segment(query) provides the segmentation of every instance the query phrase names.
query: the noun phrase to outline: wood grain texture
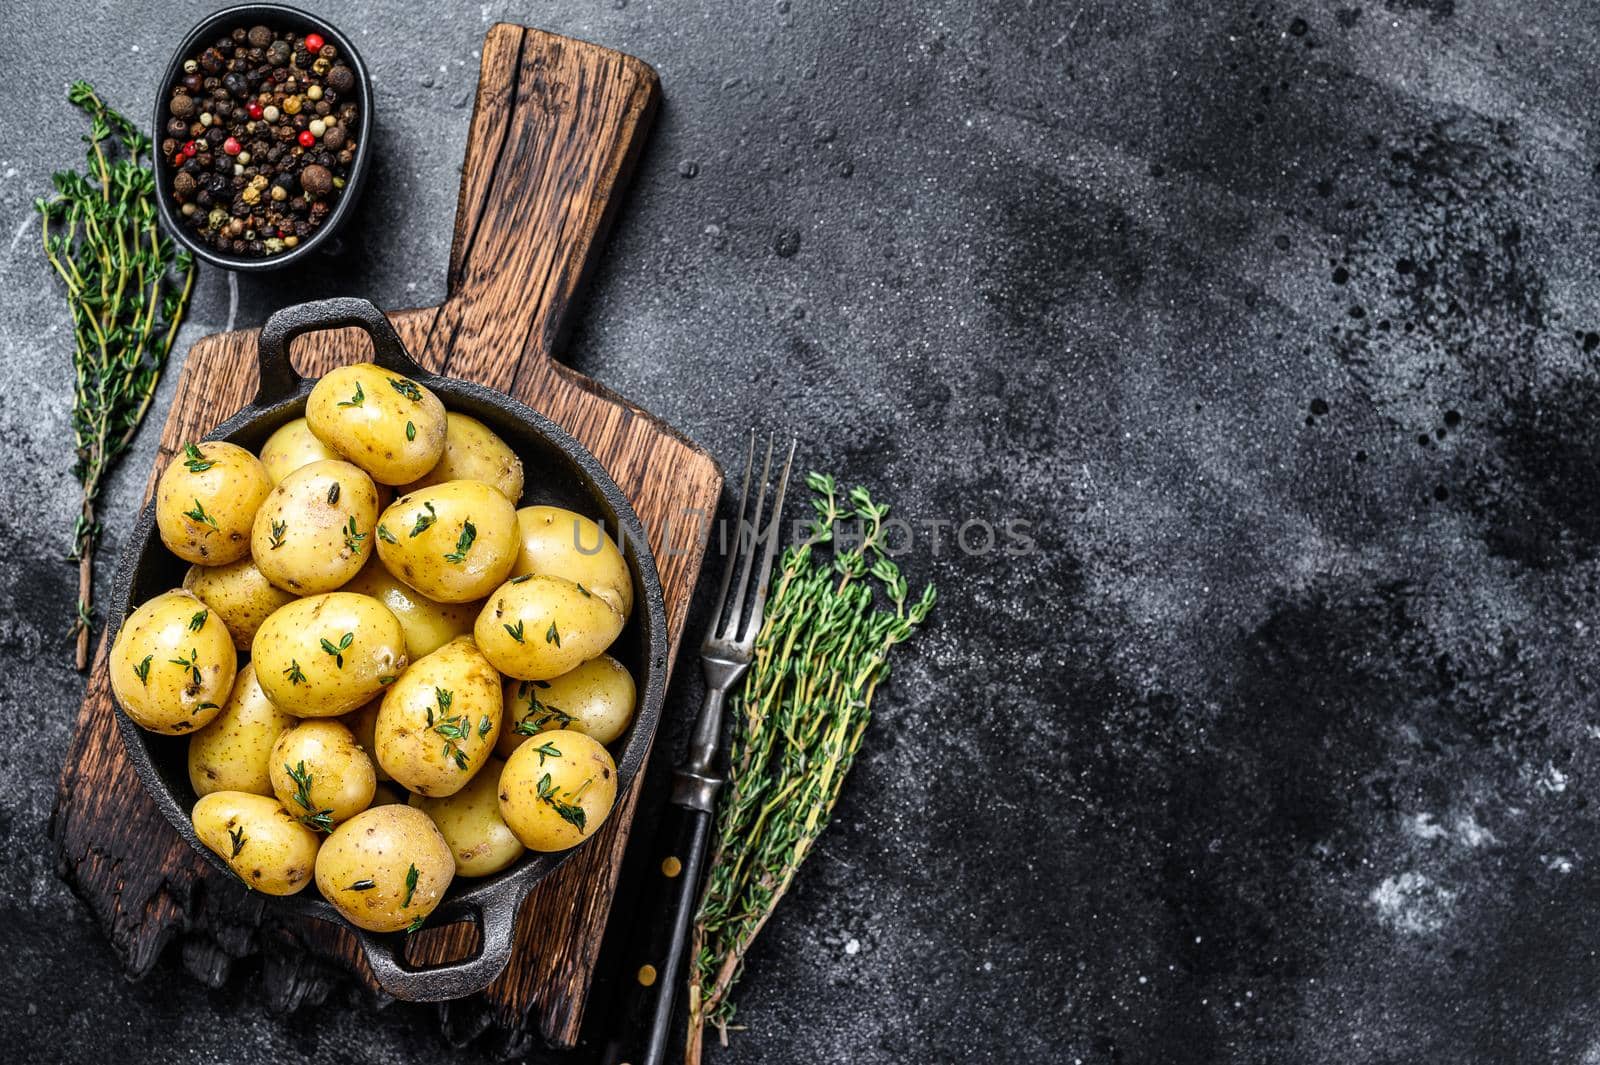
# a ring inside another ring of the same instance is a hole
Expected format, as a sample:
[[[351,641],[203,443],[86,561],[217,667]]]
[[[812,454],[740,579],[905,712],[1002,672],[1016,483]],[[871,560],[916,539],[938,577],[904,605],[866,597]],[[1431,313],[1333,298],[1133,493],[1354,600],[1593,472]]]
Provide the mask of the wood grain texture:
[[[671,644],[674,655],[706,543],[699,515],[714,511],[722,479],[711,457],[643,411],[550,358],[566,316],[595,257],[646,132],[660,91],[653,70],[629,56],[534,30],[498,24],[487,35],[462,181],[444,305],[389,315],[409,349],[429,368],[507,391],[564,427],[592,451],[629,497],[649,535],[662,579]],[[139,784],[116,731],[101,641],[59,787],[50,830],[60,849],[60,871],[105,928],[132,975],[143,975],[176,939],[187,970],[216,987],[227,979],[235,959],[263,957],[268,995],[279,1009],[323,999],[349,972],[376,991],[353,937],[327,922],[281,916],[199,859],[159,815]],[[496,1024],[511,1045],[530,1037],[559,1046],[574,1043],[637,798],[638,780],[600,832],[563,868],[535,888],[518,917],[514,957],[503,976],[478,999],[440,1009],[451,1035],[459,1040]],[[170,456],[248,402],[256,389],[255,330],[207,337],[193,345],[182,370],[149,488]],[[304,336],[293,349],[300,373],[313,376],[368,355],[371,345],[357,329]],[[458,958],[476,949],[477,928],[462,924],[423,931],[407,947],[416,962]]]

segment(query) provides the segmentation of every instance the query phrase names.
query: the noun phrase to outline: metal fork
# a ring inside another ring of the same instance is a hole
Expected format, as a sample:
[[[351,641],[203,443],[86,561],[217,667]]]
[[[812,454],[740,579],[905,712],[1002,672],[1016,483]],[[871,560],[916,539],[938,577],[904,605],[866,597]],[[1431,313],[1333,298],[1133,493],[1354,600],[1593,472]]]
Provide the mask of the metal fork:
[[[723,783],[717,768],[723,712],[727,695],[748,671],[762,622],[772,567],[781,537],[781,517],[796,445],[792,440],[774,491],[770,481],[775,441],[769,440],[749,520],[756,437],[752,432],[745,472],[736,535],[723,572],[717,605],[701,653],[707,693],[683,763],[676,768],[670,800],[657,836],[663,843],[655,863],[646,871],[649,879],[625,958],[623,1003],[601,1059],[607,1065],[659,1065],[665,1054],[675,1004],[679,997],[688,934],[712,826],[716,796]],[[746,602],[753,571],[756,575],[754,595]]]

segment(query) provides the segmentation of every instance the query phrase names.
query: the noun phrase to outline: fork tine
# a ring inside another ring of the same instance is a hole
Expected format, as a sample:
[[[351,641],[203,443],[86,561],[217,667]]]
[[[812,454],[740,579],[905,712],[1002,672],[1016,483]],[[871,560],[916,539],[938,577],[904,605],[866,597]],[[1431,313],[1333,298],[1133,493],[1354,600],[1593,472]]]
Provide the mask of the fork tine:
[[[781,521],[786,493],[798,438],[792,438],[790,448],[781,473],[769,521],[767,540],[750,617],[747,624],[747,630],[739,640],[742,645],[752,646],[762,624],[765,604],[767,599],[770,574],[781,538]]]
[[[731,604],[728,621],[719,635],[724,640],[734,640],[739,630],[750,576],[761,535],[763,509],[770,485],[769,480],[774,442],[770,437],[756,497],[756,505],[751,521],[749,547],[745,552],[742,522],[738,540],[739,552],[744,557],[736,594]]]
[[[719,631],[720,622],[726,602],[728,590],[738,557],[738,549],[739,537],[742,533],[745,511],[748,503],[756,441],[756,433],[752,428],[741,495],[738,521],[736,525],[736,542],[729,554],[720,585],[719,597],[712,616],[710,631],[712,636]]]

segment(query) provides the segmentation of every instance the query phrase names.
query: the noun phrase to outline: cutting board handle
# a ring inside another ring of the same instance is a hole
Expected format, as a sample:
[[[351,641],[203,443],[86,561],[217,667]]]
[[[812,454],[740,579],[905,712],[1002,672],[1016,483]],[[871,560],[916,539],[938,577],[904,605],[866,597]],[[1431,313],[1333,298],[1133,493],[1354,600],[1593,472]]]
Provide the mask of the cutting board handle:
[[[365,330],[373,342],[374,362],[386,369],[407,376],[417,376],[424,372],[409,353],[387,317],[372,303],[361,298],[343,297],[294,305],[275,312],[263,326],[258,340],[259,384],[254,403],[255,407],[269,407],[298,394],[302,379],[291,363],[290,348],[294,339],[310,332],[354,326]]]
[[[426,366],[501,388],[512,382],[496,377],[525,358],[549,356],[620,199],[614,188],[625,179],[643,145],[659,96],[659,80],[648,64],[619,52],[526,27],[499,23],[485,38],[475,109],[468,132],[448,275],[448,295],[420,356]],[[461,336],[490,341],[503,365],[458,366],[453,355]]]

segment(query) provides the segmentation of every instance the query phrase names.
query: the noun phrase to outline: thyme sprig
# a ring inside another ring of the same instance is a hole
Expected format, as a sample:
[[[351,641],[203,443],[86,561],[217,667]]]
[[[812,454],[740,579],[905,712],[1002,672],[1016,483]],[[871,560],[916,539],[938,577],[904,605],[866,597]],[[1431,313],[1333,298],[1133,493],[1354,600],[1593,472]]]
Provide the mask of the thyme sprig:
[[[73,625],[77,669],[87,669],[92,618],[93,560],[100,529],[96,513],[99,495],[110,469],[131,444],[150,405],[192,292],[195,274],[193,258],[160,234],[156,221],[155,182],[146,162],[152,143],[136,125],[105,104],[87,81],[77,81],[69,88],[68,100],[90,118],[85,171],[63,170],[52,175],[53,194],[33,201],[41,219],[41,242],[46,259],[65,285],[74,334],[73,471],[82,488],[69,558],[79,564],[79,589]]]
[[[884,549],[884,521],[890,508],[875,503],[863,487],[841,496],[834,478],[813,472],[807,479],[815,515],[804,541],[786,550],[767,605],[751,668],[734,700],[730,776],[719,805],[716,840],[694,924],[689,981],[690,1016],[686,1063],[699,1065],[705,1026],[715,1026],[725,1044],[734,1009],[730,995],[743,970],[744,957],[785,894],[829,819],[870,720],[873,695],[888,673],[888,655],[921,625],[936,602],[931,585],[913,602],[905,580]],[[847,545],[838,533],[844,522],[860,523],[859,540]]]

